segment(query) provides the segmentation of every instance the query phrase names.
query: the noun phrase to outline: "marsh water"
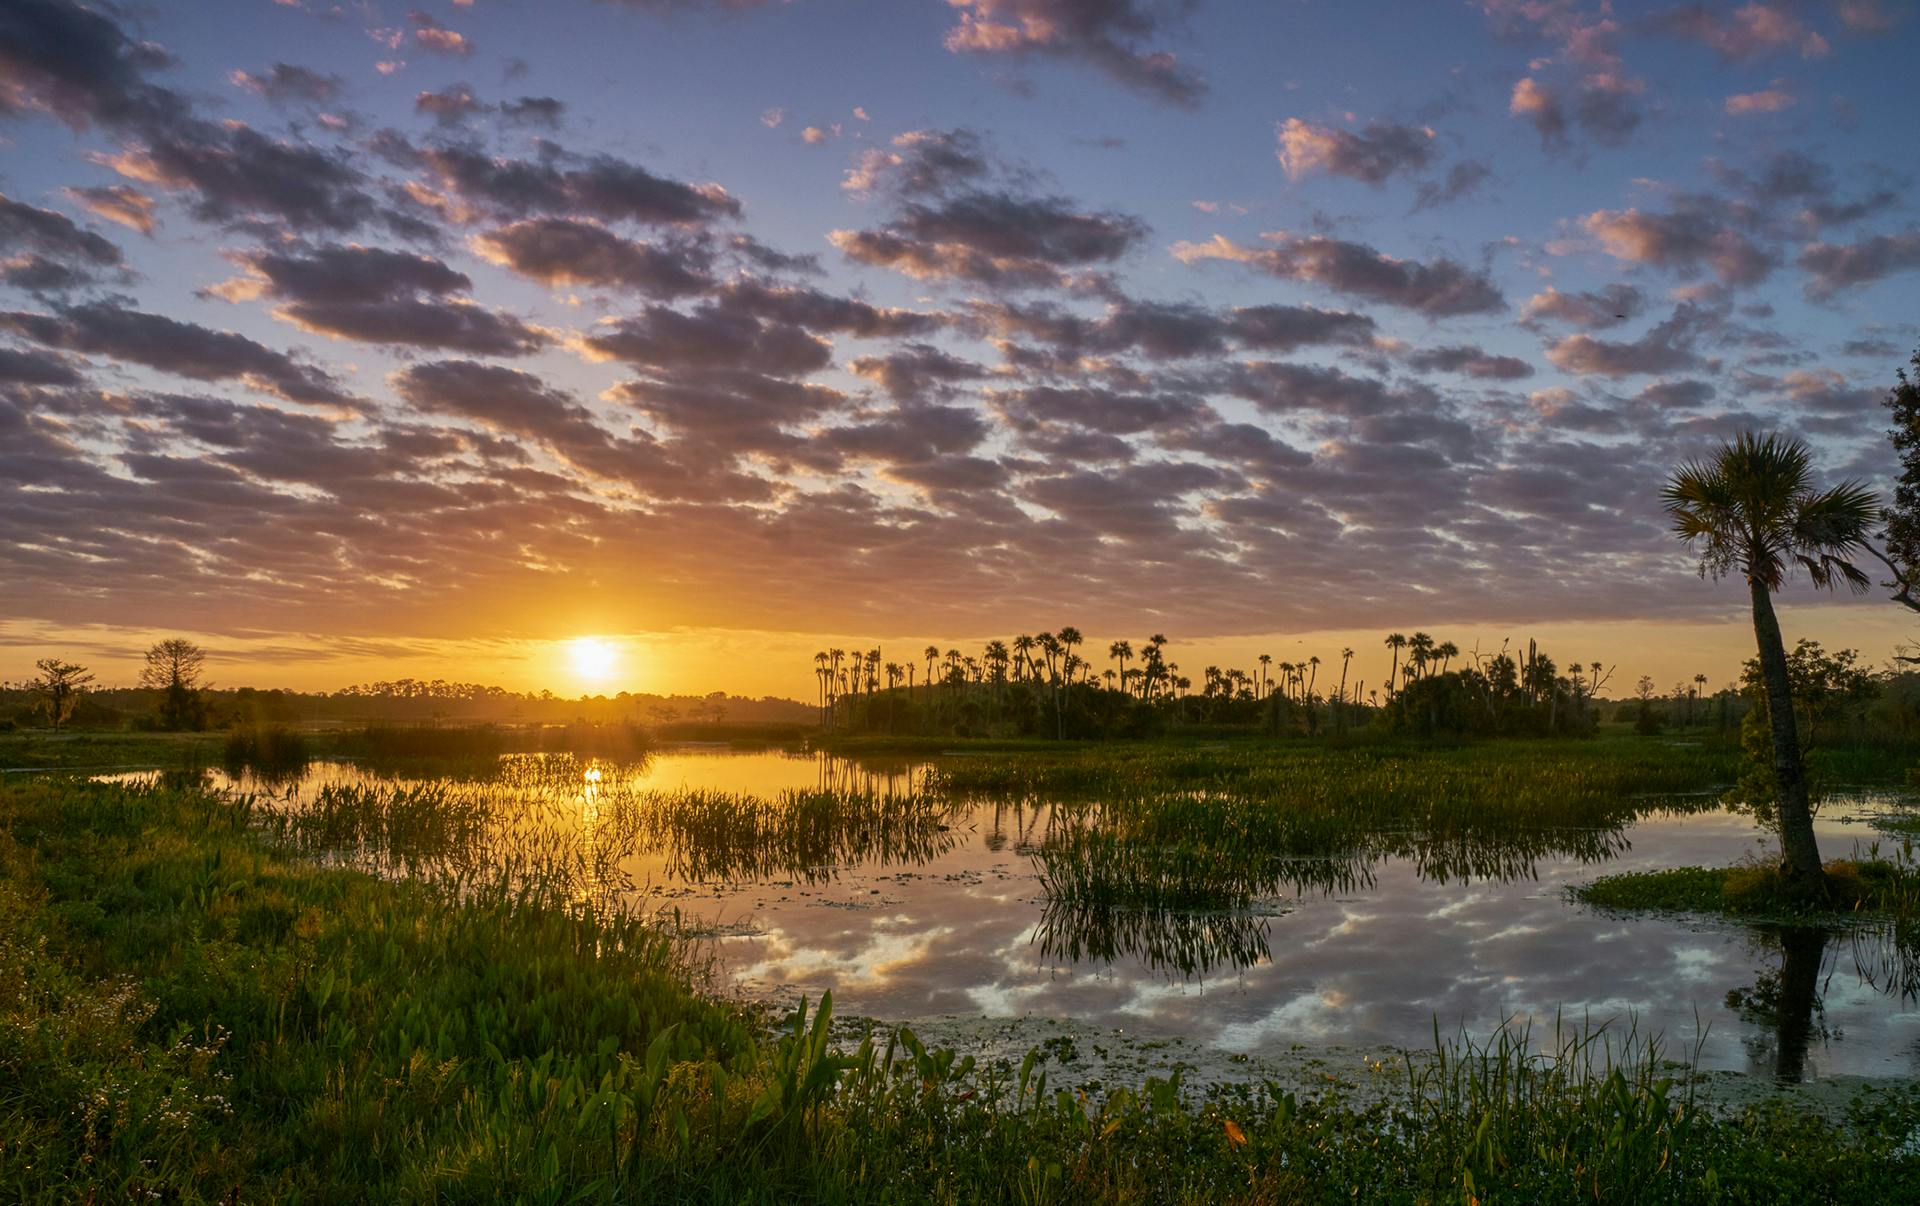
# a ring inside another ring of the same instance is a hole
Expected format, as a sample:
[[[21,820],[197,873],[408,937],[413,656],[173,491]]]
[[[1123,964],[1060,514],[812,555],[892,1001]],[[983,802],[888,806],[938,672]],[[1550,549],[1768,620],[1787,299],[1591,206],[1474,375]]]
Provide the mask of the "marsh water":
[[[1666,1053],[1704,1066],[1796,1080],[1848,1075],[1920,1077],[1920,1017],[1912,964],[1883,927],[1783,931],[1712,919],[1607,914],[1567,900],[1565,888],[1615,871],[1726,863],[1765,855],[1771,843],[1751,819],[1704,803],[1637,809],[1616,829],[1542,831],[1436,846],[1407,835],[1355,834],[1350,850],[1274,856],[1262,889],[1228,907],[1113,904],[1071,895],[1073,842],[1085,809],[1045,800],[955,801],[893,809],[888,801],[913,801],[928,763],[864,765],[822,755],[677,749],[626,765],[544,755],[509,756],[496,771],[455,780],[375,773],[342,763],[318,763],[290,783],[222,779],[294,814],[369,796],[425,802],[450,815],[413,842],[374,843],[344,820],[322,842],[390,874],[408,874],[460,847],[525,850],[486,836],[491,817],[561,829],[588,852],[584,882],[633,906],[666,912],[703,941],[723,987],[776,1002],[833,991],[837,1010],[891,1022],[1032,1016],[1183,1039],[1233,1054],[1388,1045],[1418,1049],[1463,1033],[1484,1035],[1504,1021],[1597,1025],[1661,1034]],[[1865,795],[1830,799],[1821,810],[1818,835],[1829,857],[1890,841],[1874,825],[1911,803]],[[868,803],[774,825],[739,802],[783,798]],[[668,794],[681,803],[671,822],[651,822],[629,805]]]

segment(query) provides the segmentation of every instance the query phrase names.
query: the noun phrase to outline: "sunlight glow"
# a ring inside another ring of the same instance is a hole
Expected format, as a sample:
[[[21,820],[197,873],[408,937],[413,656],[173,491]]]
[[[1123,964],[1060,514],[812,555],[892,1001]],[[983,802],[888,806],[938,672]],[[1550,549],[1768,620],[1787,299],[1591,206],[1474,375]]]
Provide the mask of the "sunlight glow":
[[[613,676],[618,669],[619,651],[613,643],[594,637],[581,637],[568,642],[568,648],[573,672],[578,678],[591,682],[604,682]]]

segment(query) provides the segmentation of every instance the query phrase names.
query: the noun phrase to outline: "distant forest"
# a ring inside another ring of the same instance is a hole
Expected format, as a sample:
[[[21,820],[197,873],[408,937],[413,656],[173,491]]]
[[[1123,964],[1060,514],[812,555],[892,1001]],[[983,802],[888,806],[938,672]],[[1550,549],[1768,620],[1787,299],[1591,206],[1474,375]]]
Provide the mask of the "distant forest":
[[[719,692],[703,695],[618,694],[566,697],[547,692],[513,692],[495,686],[434,680],[403,679],[354,685],[328,694],[273,689],[202,687],[196,690],[205,715],[198,727],[217,729],[249,724],[274,723],[324,726],[378,723],[429,724],[504,724],[637,723],[655,727],[680,723],[783,725],[818,723],[814,707],[777,697],[747,698]],[[164,689],[144,687],[98,687],[76,693],[67,726],[92,729],[153,727],[163,708]],[[0,682],[0,729],[46,724],[43,699],[26,683]]]

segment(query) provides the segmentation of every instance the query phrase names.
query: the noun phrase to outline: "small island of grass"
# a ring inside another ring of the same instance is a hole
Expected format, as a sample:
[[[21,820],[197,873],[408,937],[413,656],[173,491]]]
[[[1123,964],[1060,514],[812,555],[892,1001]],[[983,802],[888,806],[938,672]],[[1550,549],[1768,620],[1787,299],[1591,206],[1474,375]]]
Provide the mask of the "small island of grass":
[[[1610,875],[1568,890],[1579,901],[1604,909],[1673,911],[1803,921],[1843,915],[1913,915],[1920,906],[1920,867],[1909,861],[1835,859],[1824,864],[1824,882],[1801,889],[1773,867],[1749,863],[1717,868],[1685,867]]]

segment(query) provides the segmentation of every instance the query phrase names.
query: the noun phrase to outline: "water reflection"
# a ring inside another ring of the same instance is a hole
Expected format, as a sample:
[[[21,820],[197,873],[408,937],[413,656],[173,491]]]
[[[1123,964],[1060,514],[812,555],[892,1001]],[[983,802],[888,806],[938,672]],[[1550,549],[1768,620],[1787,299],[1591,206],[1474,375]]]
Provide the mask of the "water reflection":
[[[1050,898],[1044,904],[1034,937],[1043,959],[1056,962],[1107,964],[1133,960],[1155,971],[1190,978],[1204,977],[1218,970],[1241,970],[1270,961],[1269,936],[1270,916],[1247,911],[1207,912],[1153,908],[1121,908]]]
[[[644,760],[511,755],[469,775],[420,777],[320,763],[292,785],[220,777],[213,782],[253,795],[289,842],[387,874],[462,877],[560,866],[579,900],[675,910],[712,934],[718,966],[745,992],[780,996],[832,989],[843,1010],[902,1020],[952,1014],[1042,1015],[1188,1037],[1240,1052],[1296,1043],[1425,1045],[1439,1027],[1489,1027],[1505,1017],[1637,1017],[1690,1049],[1696,1020],[1710,1027],[1701,1051],[1708,1066],[1754,1068],[1785,1077],[1920,1071],[1914,937],[1876,926],[1833,933],[1746,930],[1700,919],[1603,916],[1566,904],[1561,889],[1603,871],[1728,863],[1763,846],[1748,818],[1636,800],[1583,828],[1380,830],[1194,793],[1144,807],[1024,798],[954,802],[929,792],[924,764],[668,750]],[[1830,812],[1820,836],[1838,853],[1855,836]]]

